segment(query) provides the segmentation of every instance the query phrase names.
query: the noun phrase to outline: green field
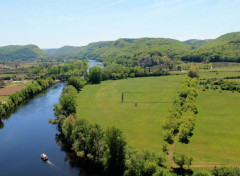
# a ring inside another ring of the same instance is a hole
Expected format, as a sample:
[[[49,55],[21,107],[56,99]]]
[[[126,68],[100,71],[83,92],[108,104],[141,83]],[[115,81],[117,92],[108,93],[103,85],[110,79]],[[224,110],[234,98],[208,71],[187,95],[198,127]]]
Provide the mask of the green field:
[[[237,72],[237,70],[227,71],[219,71],[215,72],[205,71],[200,71],[200,75],[199,73],[200,79],[206,78],[204,79],[211,78],[224,78],[228,76],[240,76],[240,70],[239,68]]]
[[[104,129],[110,126],[115,126],[121,129],[124,133],[127,139],[128,144],[139,149],[149,149],[156,152],[161,150],[162,142],[162,125],[166,117],[168,110],[172,104],[179,86],[182,80],[185,76],[166,76],[162,77],[135,78],[113,81],[105,81],[98,85],[88,85],[83,88],[78,97],[78,107],[77,112],[80,117],[86,118],[91,122],[99,123]],[[121,103],[122,92],[132,92],[124,95],[124,103]],[[135,102],[137,102],[137,107],[135,107]]]
[[[176,143],[175,151],[180,152],[186,152],[193,156],[194,160],[194,164],[227,164],[229,165],[240,164],[240,158],[239,160],[240,152],[240,98],[240,93],[228,91],[222,91],[222,93],[213,90],[203,91],[199,90],[199,96],[197,99],[197,105],[199,113],[197,115],[195,124],[196,124],[193,135],[190,139],[190,143],[186,144]]]

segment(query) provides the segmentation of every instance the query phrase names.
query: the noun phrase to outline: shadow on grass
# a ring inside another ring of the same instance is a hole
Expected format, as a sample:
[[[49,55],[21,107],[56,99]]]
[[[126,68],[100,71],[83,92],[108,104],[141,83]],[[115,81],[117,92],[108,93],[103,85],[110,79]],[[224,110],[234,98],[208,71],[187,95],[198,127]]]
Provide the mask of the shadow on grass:
[[[176,174],[180,176],[192,176],[193,175],[193,171],[191,169],[179,168],[172,168],[172,171]]]

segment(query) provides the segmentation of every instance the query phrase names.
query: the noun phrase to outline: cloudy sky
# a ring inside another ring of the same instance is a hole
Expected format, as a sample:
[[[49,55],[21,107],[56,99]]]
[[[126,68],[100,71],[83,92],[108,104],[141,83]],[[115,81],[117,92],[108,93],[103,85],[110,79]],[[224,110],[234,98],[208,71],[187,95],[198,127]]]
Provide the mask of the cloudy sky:
[[[237,31],[240,31],[240,0],[0,0],[0,31],[1,37],[0,42],[0,46],[15,44],[21,45],[30,44],[35,44],[42,48],[53,48],[60,47],[65,45],[82,46],[92,42],[110,40],[121,38],[159,37],[185,40],[195,38],[200,39],[215,38],[225,33]]]

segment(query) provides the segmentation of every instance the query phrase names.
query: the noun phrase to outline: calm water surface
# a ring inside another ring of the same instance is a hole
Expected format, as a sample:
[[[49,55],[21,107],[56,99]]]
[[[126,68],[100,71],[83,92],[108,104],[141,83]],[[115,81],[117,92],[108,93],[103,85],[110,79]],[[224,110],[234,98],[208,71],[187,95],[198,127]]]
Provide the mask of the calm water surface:
[[[61,146],[61,142],[57,142],[56,135],[59,132],[56,125],[49,124],[48,120],[54,117],[53,107],[55,103],[58,103],[58,100],[65,85],[64,83],[57,83],[45,92],[39,95],[18,109],[7,119],[3,119],[0,125],[0,176],[44,176],[42,175],[50,176],[65,176],[72,175],[70,176],[85,175],[83,169],[79,168],[79,165],[73,162],[69,162],[69,153],[64,152]],[[49,158],[49,162],[43,162],[40,157],[42,152],[46,153]],[[94,61],[90,61],[90,67],[94,66],[98,63]]]

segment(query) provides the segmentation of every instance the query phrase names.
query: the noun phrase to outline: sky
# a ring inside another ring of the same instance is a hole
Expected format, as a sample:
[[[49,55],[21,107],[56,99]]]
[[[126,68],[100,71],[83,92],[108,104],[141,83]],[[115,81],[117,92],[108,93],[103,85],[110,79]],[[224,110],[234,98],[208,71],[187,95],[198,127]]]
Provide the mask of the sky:
[[[189,39],[214,39],[225,33],[240,31],[240,0],[0,0],[0,46],[11,45],[18,45],[35,44],[42,48],[58,48],[66,45],[77,46],[83,46],[93,42],[101,41],[114,40],[121,38],[161,37],[166,38],[171,38],[183,41]]]

